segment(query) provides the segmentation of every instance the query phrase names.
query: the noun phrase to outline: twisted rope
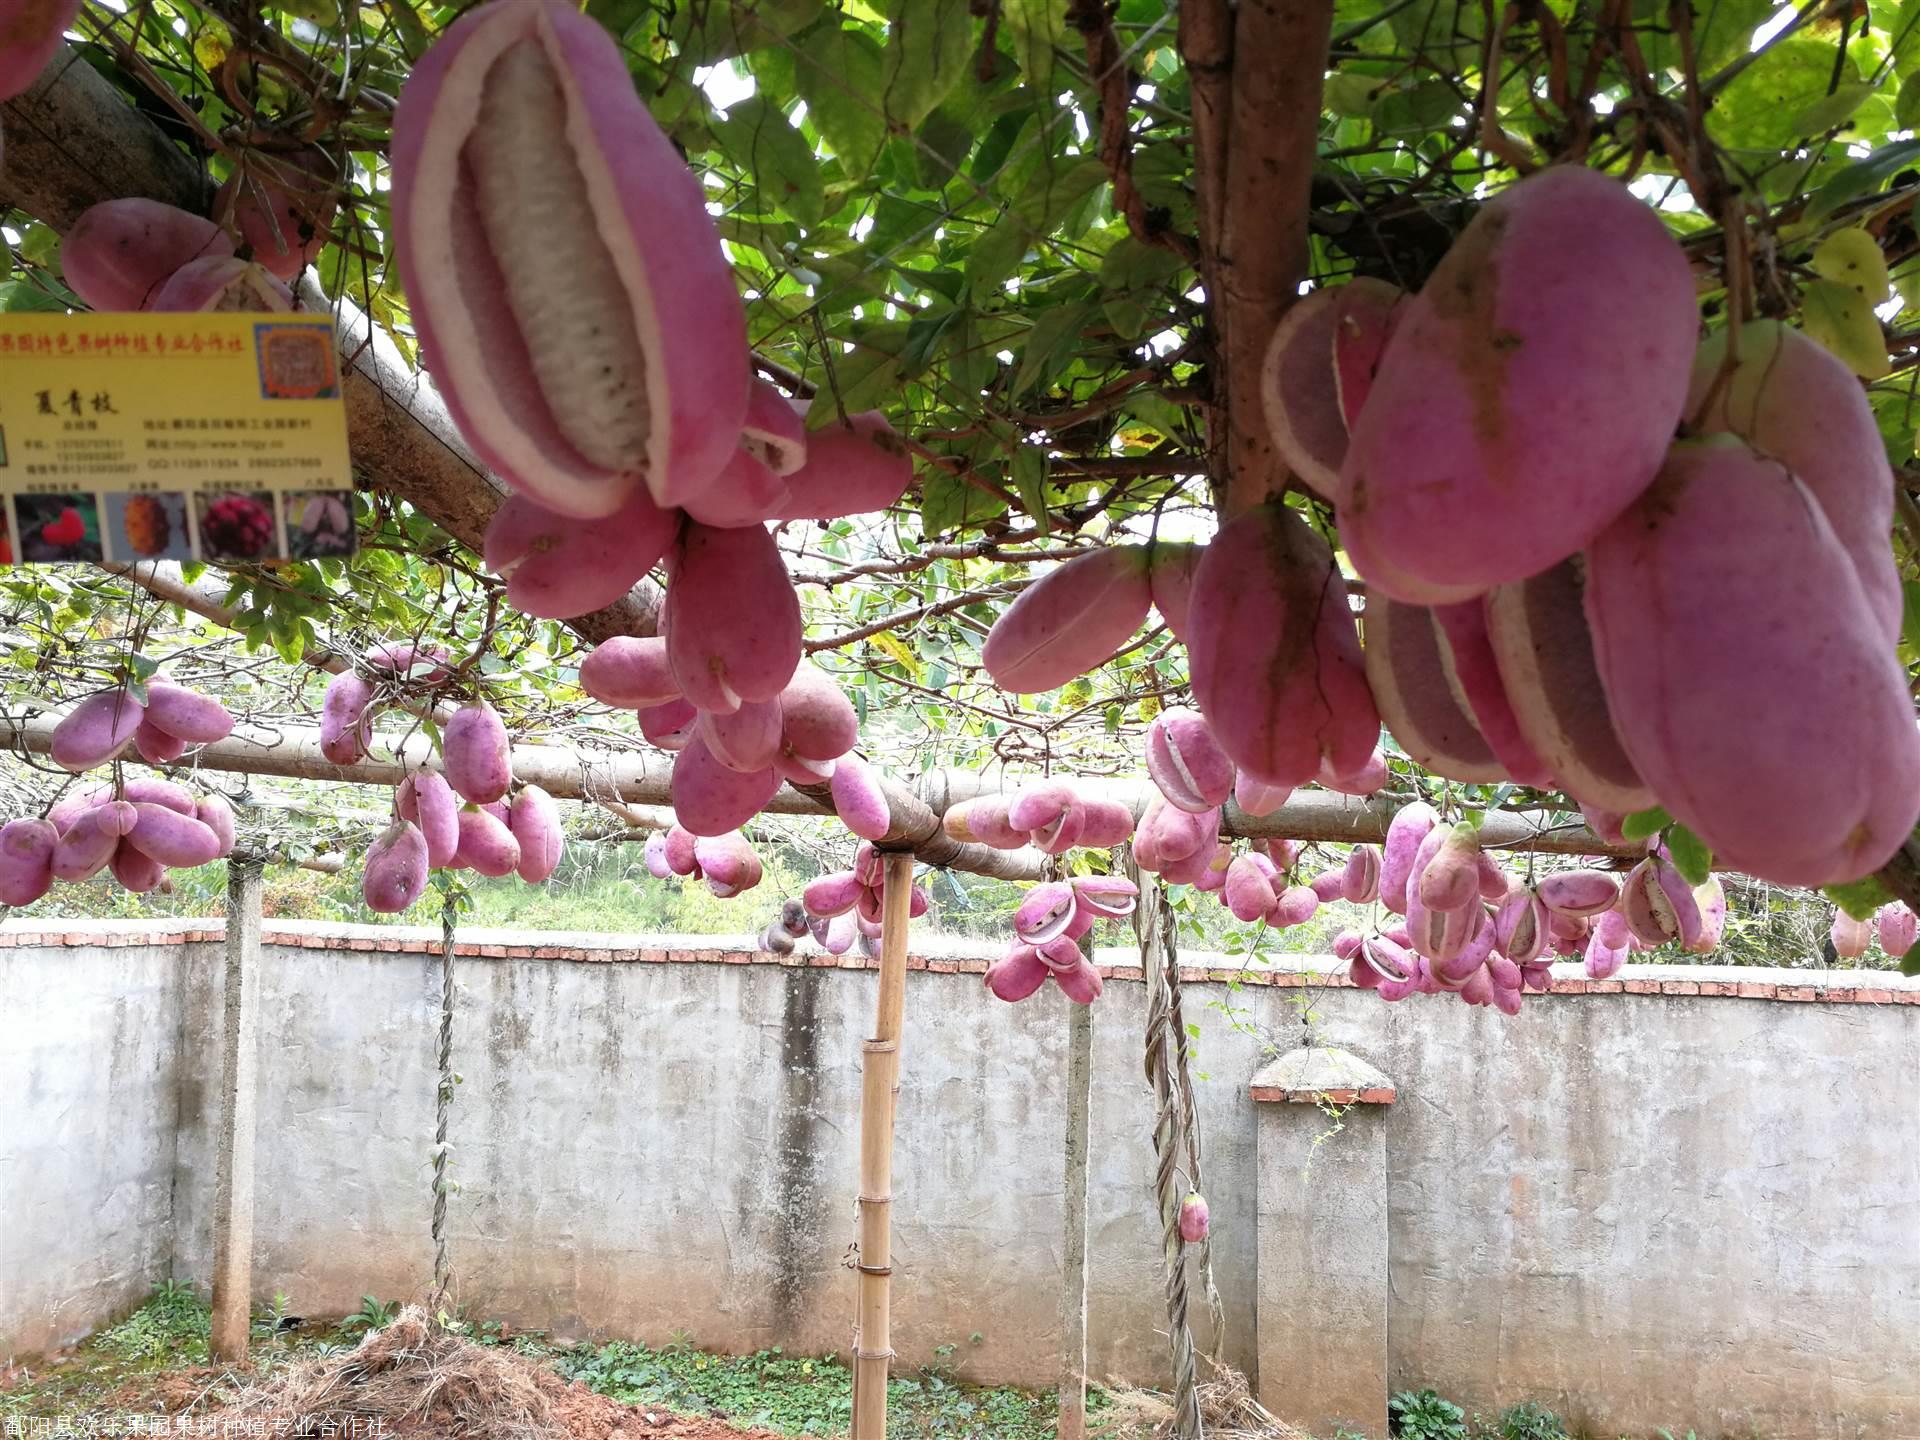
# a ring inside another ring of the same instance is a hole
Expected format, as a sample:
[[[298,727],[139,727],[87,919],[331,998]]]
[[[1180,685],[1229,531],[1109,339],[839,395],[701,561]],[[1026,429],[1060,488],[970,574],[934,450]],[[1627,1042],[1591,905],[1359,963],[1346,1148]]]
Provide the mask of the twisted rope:
[[[452,1065],[454,994],[455,907],[453,897],[448,895],[442,907],[441,1000],[437,1069],[436,1124],[433,1157],[433,1205],[431,1231],[434,1247],[434,1294],[430,1311],[435,1317],[443,1313],[452,1278],[446,1231],[448,1144],[451,1108],[455,1083]]]
[[[1175,1087],[1181,1106],[1190,1189],[1204,1196],[1206,1192],[1202,1161],[1202,1141],[1189,1059],[1189,1039],[1182,1006],[1182,988],[1170,933],[1166,971],[1170,1022],[1176,1057]],[[1212,1344],[1207,1358],[1217,1367],[1225,1339],[1225,1316],[1223,1300],[1216,1286],[1211,1263],[1211,1232],[1200,1244],[1197,1259],[1212,1331]]]
[[[1165,905],[1157,876],[1149,888],[1128,852],[1127,869],[1141,889],[1134,917],[1148,997],[1145,1039],[1145,1070],[1155,1096],[1155,1186],[1163,1224],[1163,1257],[1172,1364],[1175,1381],[1172,1435],[1182,1440],[1199,1440],[1204,1433],[1198,1403],[1194,1345],[1187,1318],[1188,1296],[1183,1241],[1177,1228],[1181,1195],[1178,1172],[1182,1151],[1183,1108],[1174,1077],[1179,1065],[1176,1021],[1177,981],[1173,916]]]

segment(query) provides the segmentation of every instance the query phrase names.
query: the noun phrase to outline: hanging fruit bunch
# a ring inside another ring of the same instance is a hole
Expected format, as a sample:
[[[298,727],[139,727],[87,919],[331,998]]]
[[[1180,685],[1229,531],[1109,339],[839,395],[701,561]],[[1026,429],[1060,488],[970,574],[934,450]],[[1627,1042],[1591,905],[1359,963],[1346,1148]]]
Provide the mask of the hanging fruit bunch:
[[[881,937],[886,881],[885,858],[865,839],[856,849],[852,869],[819,877],[807,885],[801,900],[813,935],[831,955],[844,955],[859,938],[876,941]],[[930,904],[925,889],[915,884],[909,898],[909,918],[924,916]]]
[[[1104,979],[1080,946],[1097,921],[1123,919],[1134,913],[1139,887],[1121,875],[1097,875],[1044,883],[1030,890],[1014,915],[1015,940],[1004,955],[987,970],[984,983],[994,996],[1012,1003],[1029,997],[1051,979],[1069,1000],[1088,1005],[1102,994]]]
[[[763,875],[762,863],[744,835],[737,830],[713,837],[697,836],[678,824],[650,836],[644,848],[644,862],[649,873],[660,879],[677,876],[701,880],[716,898],[730,899],[760,885]]]
[[[1901,902],[1891,902],[1876,911],[1871,921],[1854,919],[1842,910],[1836,910],[1830,930],[1830,938],[1837,956],[1847,959],[1857,959],[1865,955],[1875,941],[1886,956],[1894,960],[1902,960],[1920,937],[1920,922],[1911,908]]]

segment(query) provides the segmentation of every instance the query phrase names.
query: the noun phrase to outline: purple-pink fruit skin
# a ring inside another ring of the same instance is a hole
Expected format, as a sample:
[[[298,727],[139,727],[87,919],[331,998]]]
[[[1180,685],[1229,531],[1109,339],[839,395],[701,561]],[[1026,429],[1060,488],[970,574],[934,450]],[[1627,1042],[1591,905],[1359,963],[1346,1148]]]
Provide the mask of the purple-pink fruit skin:
[[[153,199],[130,197],[99,202],[82,213],[63,238],[60,254],[61,271],[68,285],[93,311],[130,312],[141,310],[158,287],[183,265],[204,256],[232,256],[234,241],[206,218]]]
[[[515,872],[523,882],[534,884],[546,881],[557,868],[564,849],[564,838],[558,809],[552,797],[541,787],[528,784],[514,797],[509,810],[509,828],[519,846],[519,857]]]
[[[470,805],[460,809],[458,820],[460,838],[457,859],[483,876],[500,879],[514,872],[520,860],[519,845],[508,826],[487,810]]]
[[[492,707],[481,701],[462,707],[447,723],[442,734],[442,752],[446,778],[455,791],[469,802],[482,805],[500,800],[507,792],[512,780],[511,749],[504,725]]]
[[[231,808],[224,796],[210,793],[197,798],[195,804],[195,818],[214,832],[219,846],[216,859],[230,854],[236,842],[236,822]]]
[[[1110,659],[1140,627],[1151,604],[1146,546],[1119,544],[1065,562],[1023,590],[995,622],[981,651],[981,660],[998,687],[1016,693],[1037,693],[1056,689]]]
[[[187,742],[197,744],[213,743],[228,736],[234,727],[233,717],[218,700],[187,688],[154,678],[146,683],[146,720],[158,728]]]
[[[188,748],[188,742],[159,728],[149,720],[143,719],[135,731],[135,746],[138,752],[150,765],[166,765],[178,760]]]
[[[166,879],[166,865],[133,846],[129,840],[123,838],[115,847],[108,862],[112,874],[125,889],[136,894],[149,893],[158,888]]]
[[[460,801],[444,776],[436,772],[420,771],[409,777],[404,784],[400,808],[402,816],[418,824],[426,843],[430,866],[441,869],[451,864],[459,843],[459,821]]]
[[[985,985],[997,998],[1009,1002],[1017,1002],[1033,994],[1044,984],[1051,972],[1034,948],[1023,943],[1015,943],[1001,959],[990,966],[984,978]]]
[[[31,904],[46,894],[53,881],[53,858],[59,837],[51,823],[43,819],[23,818],[13,820],[0,827],[0,904],[17,907]]]
[[[141,801],[134,805],[138,819],[126,838],[135,848],[169,868],[190,868],[205,864],[219,856],[220,839],[209,826],[164,806]]]
[[[890,808],[876,773],[864,760],[850,754],[839,759],[830,782],[830,791],[836,811],[845,825],[857,836],[875,842],[885,839],[891,824]]]
[[[579,682],[583,690],[595,700],[615,708],[641,709],[662,705],[681,697],[668,662],[664,637],[614,636],[600,643],[579,665]]]
[[[395,914],[403,912],[419,899],[426,887],[429,865],[425,840],[418,828],[410,822],[398,819],[370,847],[363,877],[363,900],[374,913]]]
[[[89,695],[57,723],[52,734],[50,753],[56,764],[77,773],[105,763],[131,746],[145,714],[142,705],[125,689],[114,688]]]
[[[689,522],[672,556],[666,603],[667,651],[672,671],[686,698],[702,711],[730,712],[746,701],[773,701],[791,680],[802,658],[802,622],[797,598],[773,536],[761,525],[724,530]]]
[[[716,836],[739,828],[770,801],[780,786],[779,776],[771,769],[746,775],[719,764],[702,740],[696,736],[676,756],[670,787],[673,808],[680,825],[696,836]]]

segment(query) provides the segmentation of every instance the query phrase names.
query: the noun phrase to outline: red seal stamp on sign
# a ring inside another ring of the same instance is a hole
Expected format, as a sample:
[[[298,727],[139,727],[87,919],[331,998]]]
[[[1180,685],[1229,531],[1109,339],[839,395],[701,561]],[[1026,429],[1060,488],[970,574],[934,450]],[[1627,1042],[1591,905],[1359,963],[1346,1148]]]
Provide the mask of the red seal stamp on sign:
[[[331,399],[338,394],[337,356],[331,326],[318,325],[261,324],[255,327],[256,343],[262,395],[268,399]]]

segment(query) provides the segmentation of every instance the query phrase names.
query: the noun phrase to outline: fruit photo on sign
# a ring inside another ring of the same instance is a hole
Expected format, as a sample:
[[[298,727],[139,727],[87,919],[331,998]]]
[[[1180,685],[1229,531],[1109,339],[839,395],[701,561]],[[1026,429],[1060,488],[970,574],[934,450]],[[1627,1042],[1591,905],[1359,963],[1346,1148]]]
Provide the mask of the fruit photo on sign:
[[[339,558],[352,553],[356,547],[351,491],[297,491],[288,493],[285,499],[288,554],[295,559]]]
[[[16,503],[21,538],[20,557],[29,562],[97,562],[103,558],[97,497],[84,493],[59,493],[17,496]]]
[[[207,492],[194,497],[202,558],[241,561],[260,561],[285,554],[279,538],[274,495],[267,491],[248,492]]]
[[[102,497],[105,512],[104,545],[109,559],[124,562],[161,559],[184,560],[192,559],[191,531],[187,519],[187,497],[179,492],[155,493],[110,492]]]

